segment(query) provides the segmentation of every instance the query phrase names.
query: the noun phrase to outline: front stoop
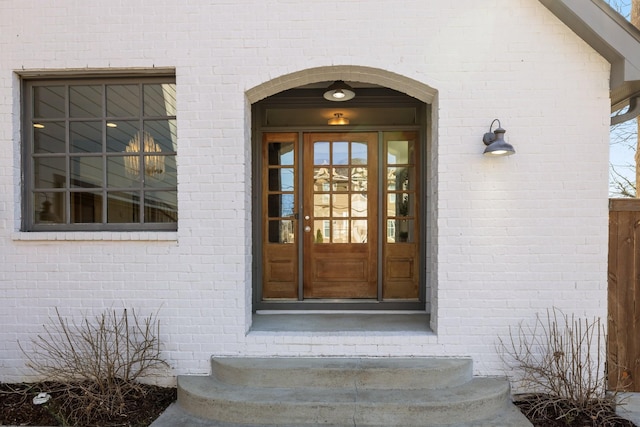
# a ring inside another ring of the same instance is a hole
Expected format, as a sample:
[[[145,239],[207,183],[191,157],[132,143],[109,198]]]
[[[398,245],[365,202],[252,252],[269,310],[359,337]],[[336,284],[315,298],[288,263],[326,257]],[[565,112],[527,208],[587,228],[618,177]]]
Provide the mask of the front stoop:
[[[193,416],[210,426],[311,426],[315,425],[336,426],[475,426],[505,427],[532,426],[511,402],[509,385],[507,379],[473,377],[471,359],[427,358],[216,358],[212,360],[212,376],[178,376],[178,409],[184,416]]]

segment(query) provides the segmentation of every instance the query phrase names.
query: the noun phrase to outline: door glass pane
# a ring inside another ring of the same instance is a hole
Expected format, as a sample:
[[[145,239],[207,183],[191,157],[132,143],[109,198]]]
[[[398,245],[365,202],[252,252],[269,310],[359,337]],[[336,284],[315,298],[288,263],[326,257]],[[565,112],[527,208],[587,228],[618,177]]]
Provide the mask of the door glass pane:
[[[270,218],[279,217],[289,217],[293,216],[294,212],[294,194],[274,194],[268,196],[268,213]]]
[[[413,141],[388,141],[388,164],[406,164],[410,163],[410,151],[412,151]]]
[[[363,164],[361,165],[366,165],[368,156],[367,147],[366,143],[353,142],[352,145],[351,164],[356,165]]]
[[[387,208],[388,216],[404,217],[408,216],[412,216],[413,194],[407,193],[392,193],[387,196],[388,203]]]
[[[389,167],[387,170],[387,188],[390,190],[411,190],[414,188],[413,171],[413,167]]]
[[[294,222],[291,220],[269,220],[268,223],[268,239],[269,243],[273,243],[288,244],[295,243],[295,235]]]
[[[314,217],[328,217],[330,210],[330,194],[314,194],[314,209],[313,213]]]
[[[338,219],[334,218],[332,221],[332,243],[350,243],[350,219]]]
[[[349,191],[349,168],[343,167],[335,168],[334,166],[332,176],[332,187],[333,191]]]
[[[331,199],[332,203],[332,211],[331,216],[334,218],[338,217],[339,218],[344,218],[349,216],[349,198],[350,200],[349,194],[333,194]]]
[[[368,202],[366,194],[357,193],[355,194],[351,194],[351,217],[368,217]]]
[[[273,169],[269,169],[268,176],[268,187],[269,191],[294,191],[294,168],[275,168]]]
[[[352,243],[366,243],[368,235],[368,221],[365,219],[357,219],[352,221],[351,225],[352,229],[351,235]]]
[[[314,191],[329,191],[331,177],[329,172],[329,168],[325,167],[320,168],[314,168]]]
[[[333,165],[345,165],[349,164],[349,142],[335,142],[331,145],[333,145]]]
[[[281,217],[282,211],[282,194],[273,194],[268,196],[268,207],[267,205],[268,213],[268,217],[273,218]]]
[[[415,241],[414,230],[414,220],[394,219],[396,220],[387,220],[387,242],[392,243],[413,242]]]
[[[314,142],[314,165],[328,165],[330,157],[330,146],[328,142]]]
[[[355,167],[351,169],[351,191],[367,191],[368,175],[368,171],[366,167]]]
[[[312,231],[314,234],[314,243],[330,243],[330,237],[331,229],[329,220],[314,220],[314,227]]]
[[[284,165],[289,166],[294,164],[294,143],[283,143],[277,142],[275,143],[269,143],[268,150],[268,157],[270,166],[277,166]]]

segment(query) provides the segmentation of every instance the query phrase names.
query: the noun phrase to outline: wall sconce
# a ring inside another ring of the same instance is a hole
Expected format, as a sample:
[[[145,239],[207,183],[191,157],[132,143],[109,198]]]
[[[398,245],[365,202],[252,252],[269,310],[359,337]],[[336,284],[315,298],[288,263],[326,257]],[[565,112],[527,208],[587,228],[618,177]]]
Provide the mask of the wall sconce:
[[[330,101],[334,101],[341,102],[350,100],[355,97],[355,93],[352,88],[343,81],[339,80],[334,82],[333,84],[328,87],[324,94],[324,98]]]
[[[344,117],[342,113],[334,113],[334,117],[328,120],[328,125],[347,125],[350,123],[348,118]]]
[[[486,146],[483,154],[491,156],[507,156],[515,154],[515,150],[511,144],[507,143],[504,139],[504,134],[506,131],[502,128],[499,119],[494,119],[491,124],[489,132],[484,134],[483,141]],[[498,122],[498,127],[492,132],[491,130],[495,122]]]

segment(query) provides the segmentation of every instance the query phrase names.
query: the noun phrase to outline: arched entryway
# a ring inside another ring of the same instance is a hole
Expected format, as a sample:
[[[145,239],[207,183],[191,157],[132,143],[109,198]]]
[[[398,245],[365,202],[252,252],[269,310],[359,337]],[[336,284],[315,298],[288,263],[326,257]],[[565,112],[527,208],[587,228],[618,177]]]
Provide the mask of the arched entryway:
[[[252,145],[254,221],[253,240],[255,266],[253,283],[254,309],[343,310],[386,309],[424,310],[429,300],[428,253],[431,206],[430,192],[432,163],[431,106],[435,92],[427,86],[384,71],[352,67],[331,67],[323,70],[309,70],[281,78],[250,91],[249,97],[261,98],[252,104]],[[334,81],[343,81],[352,87],[356,97],[345,102],[329,102],[323,95]]]

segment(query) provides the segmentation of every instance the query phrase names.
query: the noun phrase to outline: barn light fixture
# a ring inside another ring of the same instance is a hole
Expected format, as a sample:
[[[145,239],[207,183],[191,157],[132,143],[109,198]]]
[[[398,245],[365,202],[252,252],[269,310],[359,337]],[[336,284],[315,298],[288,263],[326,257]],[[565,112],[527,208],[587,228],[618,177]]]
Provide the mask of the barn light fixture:
[[[328,120],[328,124],[331,125],[348,125],[349,123],[349,119],[345,117],[343,117],[343,113],[334,113],[334,117]]]
[[[342,80],[338,80],[328,87],[324,94],[324,98],[330,101],[334,101],[341,102],[350,100],[355,97],[355,93],[352,88],[343,81]]]
[[[490,126],[489,132],[484,134],[483,139],[484,144],[487,146],[484,151],[484,154],[490,156],[508,156],[516,153],[512,145],[506,142],[504,138],[505,129],[501,128],[500,120],[494,119]],[[491,130],[495,122],[498,122],[498,127],[493,131]]]

